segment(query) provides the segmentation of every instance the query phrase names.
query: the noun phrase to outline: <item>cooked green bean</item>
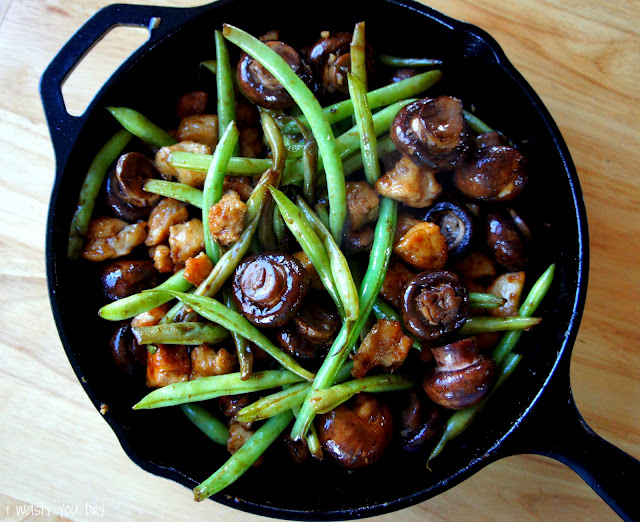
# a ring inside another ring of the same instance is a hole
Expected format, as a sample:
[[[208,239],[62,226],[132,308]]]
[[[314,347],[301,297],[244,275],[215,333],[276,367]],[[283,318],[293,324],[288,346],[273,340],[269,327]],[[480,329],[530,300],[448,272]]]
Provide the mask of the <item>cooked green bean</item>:
[[[481,333],[496,332],[514,330],[520,330],[527,329],[538,324],[542,318],[518,317],[492,317],[478,316],[468,318],[459,331],[460,335],[475,335]]]
[[[414,387],[417,383],[409,377],[391,374],[381,374],[352,380],[342,384],[335,385],[326,389],[315,392],[311,400],[313,410],[317,413],[326,413],[332,410],[348,400],[356,394],[362,392],[373,393],[406,390]]]
[[[524,301],[522,302],[519,312],[519,317],[530,317],[535,311],[547,293],[552,283],[555,270],[555,264],[552,264],[540,277],[534,284]],[[514,348],[523,332],[518,330],[506,333],[498,344],[494,349],[492,356],[497,364],[502,364],[505,358]]]
[[[250,348],[249,342],[243,337],[234,332],[231,333],[236,348],[236,352],[239,364],[241,376],[241,380],[246,380],[251,376],[254,362],[254,355]],[[226,307],[235,312],[239,312],[232,298],[232,294],[230,288],[225,288],[223,291],[223,295]]]
[[[263,251],[274,251],[278,249],[278,246],[273,227],[273,218],[275,203],[270,197],[266,202],[262,211],[258,228],[258,238]]]
[[[363,168],[364,165],[363,156],[360,151],[356,151],[343,160],[343,169],[346,177]],[[395,145],[388,134],[377,140],[377,154],[380,159],[396,150]]]
[[[235,94],[233,77],[235,72],[231,68],[228,51],[225,41],[220,31],[216,30],[214,34],[216,51],[216,76],[217,98],[217,112],[219,127],[219,135],[221,136],[226,132],[231,122],[236,120]],[[238,156],[238,145],[236,141],[233,148],[233,155]]]
[[[373,306],[373,313],[376,319],[380,319],[400,322],[406,333],[406,329],[398,312],[397,312],[390,306],[380,298],[377,298]],[[422,350],[422,343],[411,334],[406,334],[412,337],[412,347],[420,351]]]
[[[323,204],[316,204],[315,206],[315,210],[316,214],[323,224],[328,228],[329,225],[328,212],[325,204],[321,203]]]
[[[289,384],[294,384],[302,381],[302,377],[286,370],[269,370],[271,371],[256,372],[249,379],[243,380],[239,372],[207,377],[203,377],[193,380],[175,383],[159,388],[149,393],[133,406],[133,410],[144,409],[152,409],[208,400],[222,396],[248,393],[270,389]]]
[[[211,344],[215,344],[229,337],[229,332],[223,327],[213,324],[209,324],[198,322],[180,322],[182,323],[165,324],[161,324],[153,326],[132,327],[132,331],[135,336],[138,343],[144,345],[160,343],[161,344],[198,345],[206,343]]]
[[[303,194],[306,201],[311,205],[315,204],[318,173],[318,148],[316,140],[312,140],[305,143],[302,159],[303,165]]]
[[[217,243],[211,235],[209,224],[209,212],[211,207],[222,198],[224,180],[230,158],[238,141],[239,133],[235,121],[231,121],[226,128],[214,152],[213,157],[204,182],[202,215],[205,249],[207,255],[214,266],[218,261],[220,257],[220,251]]]
[[[222,490],[237,480],[249,469],[284,430],[292,420],[293,416],[290,410],[270,419],[253,434],[249,440],[218,469],[215,473],[194,489],[194,497],[196,501],[201,501]]]
[[[506,299],[492,294],[471,292],[469,294],[469,306],[475,308],[497,308],[502,307],[506,303]]]
[[[89,166],[80,192],[76,209],[71,222],[67,255],[69,259],[74,260],[78,258],[83,247],[84,239],[88,230],[96,200],[106,174],[111,164],[116,161],[131,139],[132,134],[126,130],[122,129],[113,136],[107,142],[98,152]]]
[[[319,151],[323,161],[329,194],[331,231],[336,241],[341,240],[344,223],[346,216],[346,192],[344,176],[335,138],[329,124],[324,116],[321,106],[311,91],[284,60],[264,43],[242,30],[226,24],[222,27],[224,36],[261,63],[282,85],[296,102],[305,115],[319,146]]]
[[[426,67],[442,65],[442,61],[437,59],[419,58],[403,58],[385,54],[381,54],[379,57],[381,63],[388,66],[395,67],[407,68]]]
[[[354,29],[350,46],[350,72],[359,79],[362,84],[365,94],[368,89],[367,75],[366,58],[365,23],[365,22],[358,22]]]
[[[205,67],[206,68],[215,75],[217,75],[217,60],[208,60],[200,62],[200,65]]]
[[[201,431],[214,442],[226,446],[229,438],[229,431],[226,425],[202,406],[195,404],[181,404],[180,408],[190,421]]]
[[[151,145],[158,148],[175,144],[176,140],[163,130],[157,126],[140,113],[132,109],[124,107],[107,107],[107,109],[119,122],[127,131]]]
[[[177,292],[170,290],[155,290],[147,292],[168,295],[179,299],[199,314],[209,320],[222,326],[230,331],[240,335],[256,344],[277,361],[285,368],[309,381],[313,380],[314,375],[300,366],[292,357],[278,348],[257,328],[253,325],[242,315],[229,309],[217,300],[208,297]]]
[[[369,92],[367,95],[367,102],[371,110],[390,105],[405,99],[414,97],[437,83],[442,77],[442,71],[435,70],[419,74],[415,76],[380,88]],[[331,124],[341,121],[353,115],[354,111],[352,101],[348,99],[329,106],[323,109],[327,121]],[[290,134],[300,132],[295,122],[289,122],[283,126],[283,132]],[[300,121],[304,123],[306,121],[304,117],[300,117]]]
[[[464,112],[464,116],[471,130],[477,134],[481,134],[493,131],[493,129],[487,125],[481,120],[471,113],[465,110]]]
[[[272,168],[281,173],[284,171],[287,154],[282,135],[279,128],[272,115],[268,112],[262,111],[260,115],[261,117],[261,122],[263,131],[271,150],[274,164]]]
[[[481,401],[477,404],[457,411],[448,419],[444,432],[439,441],[429,456],[427,464],[440,453],[448,442],[458,436],[467,428],[486,405],[488,401],[498,387],[499,388],[515,369],[522,358],[522,355],[511,353],[506,357],[504,365],[499,368],[499,375],[498,380],[492,391]]]
[[[180,292],[186,292],[192,285],[183,277],[184,269],[182,269],[169,278],[160,285],[151,290],[147,290],[108,304],[102,307],[99,311],[99,316],[110,321],[119,321],[128,319],[159,306],[174,298],[170,295],[163,293],[166,290],[174,290]]]
[[[265,171],[260,179],[253,189],[249,198],[246,203],[247,207],[247,214],[244,221],[251,221],[256,217],[260,215],[264,203],[269,197],[269,186],[277,186],[278,180],[281,179],[280,173],[276,170],[270,168]]]
[[[203,195],[202,191],[198,189],[185,184],[163,180],[152,179],[147,181],[144,186],[144,190],[148,192],[175,199],[187,203],[196,207],[202,209],[202,199]]]
[[[348,85],[349,91],[354,107],[354,113],[360,140],[360,147],[363,160],[365,175],[368,183],[373,186],[380,176],[380,166],[377,154],[377,138],[372,115],[370,110],[366,102],[366,88],[357,76],[350,73],[348,75]]]
[[[229,161],[229,165],[227,175],[257,176],[262,175],[265,170],[272,168],[274,164],[272,159],[268,159],[237,157],[232,157]],[[200,172],[207,172],[212,159],[212,155],[187,152],[183,151],[175,151],[170,154],[168,161],[171,165],[177,168],[184,168]],[[286,165],[289,166],[295,163],[295,160],[287,160]],[[292,181],[288,181],[288,184]]]
[[[282,250],[284,242],[286,241],[286,230],[287,228],[281,213],[277,205],[274,207],[273,218],[273,228],[276,239],[279,246],[278,249]]]

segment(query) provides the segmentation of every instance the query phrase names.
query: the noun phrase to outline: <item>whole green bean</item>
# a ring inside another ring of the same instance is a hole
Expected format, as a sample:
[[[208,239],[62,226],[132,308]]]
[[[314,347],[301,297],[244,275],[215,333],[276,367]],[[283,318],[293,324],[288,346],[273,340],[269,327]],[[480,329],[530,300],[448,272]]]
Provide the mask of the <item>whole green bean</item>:
[[[249,342],[243,337],[234,332],[231,333],[236,348],[236,352],[239,364],[241,376],[241,380],[246,380],[251,376],[254,362],[254,355],[250,348]],[[239,312],[232,298],[232,294],[230,288],[225,288],[223,291],[223,295],[226,307],[235,312]]]
[[[283,245],[286,240],[286,225],[277,205],[274,207],[273,218],[273,228],[276,239],[279,246],[279,250],[283,250]]]
[[[350,71],[362,84],[364,92],[368,91],[366,56],[365,26],[365,22],[360,22],[355,25],[350,46]]]
[[[231,122],[236,120],[235,94],[233,77],[234,75],[230,63],[228,51],[225,41],[220,31],[216,30],[214,34],[216,53],[216,76],[217,98],[217,112],[219,128],[219,135],[222,136],[228,128]],[[238,155],[238,146],[237,141],[234,145],[232,153],[236,156]]]
[[[385,54],[381,54],[379,57],[381,63],[386,66],[408,68],[425,67],[436,66],[442,65],[442,61],[437,59],[419,58],[403,58]]]
[[[168,290],[155,290],[147,292],[165,294],[179,299],[199,314],[209,320],[222,326],[230,331],[240,335],[256,344],[277,361],[285,368],[309,381],[313,380],[314,375],[300,366],[292,357],[275,346],[259,329],[254,326],[242,315],[229,309],[217,300],[204,296],[194,295]]]
[[[263,251],[274,251],[278,249],[278,246],[273,227],[274,210],[275,204],[272,198],[269,198],[266,202],[262,211],[258,228],[258,238]]]
[[[360,147],[364,166],[365,176],[369,184],[373,186],[380,176],[380,166],[377,154],[377,138],[371,111],[367,105],[366,100],[366,88],[357,76],[350,73],[348,75],[348,85],[349,91],[354,107],[354,112],[360,140]]]
[[[462,335],[475,335],[481,333],[496,332],[514,330],[520,330],[527,329],[538,324],[541,320],[540,318],[518,317],[492,317],[479,316],[468,318],[458,332]]]
[[[547,269],[534,284],[527,296],[521,305],[519,312],[519,317],[530,317],[534,313],[545,296],[548,292],[553,280],[555,269],[555,264],[551,264]],[[518,330],[506,333],[498,344],[494,349],[492,356],[497,364],[502,364],[505,358],[514,348],[523,332]]]
[[[113,136],[107,142],[97,153],[89,167],[81,188],[76,209],[71,222],[67,254],[69,259],[74,260],[78,259],[89,227],[96,199],[110,165],[116,161],[133,136],[126,130],[122,129]]]
[[[267,169],[263,174],[258,182],[254,187],[249,198],[246,203],[247,207],[247,213],[245,218],[245,222],[251,221],[260,215],[264,202],[270,198],[269,186],[277,187],[278,182],[281,178],[280,173],[274,169]]]
[[[493,131],[493,129],[487,125],[481,120],[471,113],[465,110],[463,112],[466,120],[471,130],[477,134],[481,134]]]
[[[214,152],[212,161],[209,168],[204,182],[203,195],[202,217],[205,247],[206,253],[212,263],[215,265],[218,261],[220,257],[220,251],[217,243],[211,235],[209,224],[209,212],[211,207],[222,198],[224,180],[230,158],[238,141],[239,133],[235,121],[231,121],[226,128]]]
[[[217,325],[198,322],[183,322],[179,323],[163,324],[151,326],[132,327],[132,331],[138,343],[144,345],[160,343],[161,344],[198,345],[206,343],[211,344],[216,344],[229,337],[229,332],[224,328]]]
[[[469,294],[469,306],[475,308],[497,308],[502,307],[506,303],[506,299],[492,294],[471,292]]]
[[[315,203],[318,173],[318,148],[316,140],[312,140],[305,143],[302,159],[303,167],[303,194],[306,201],[311,205]]]
[[[194,497],[196,501],[201,501],[222,490],[237,480],[249,469],[284,430],[294,417],[290,410],[270,419],[253,434],[249,440],[218,469],[215,473],[194,489]]]
[[[328,228],[329,224],[328,216],[328,212],[325,204],[316,204],[315,206],[315,210],[316,214],[323,224]]]
[[[187,203],[196,207],[202,210],[202,191],[198,189],[185,184],[163,180],[152,179],[145,182],[144,189],[145,191],[163,196],[172,198]]]
[[[282,85],[296,102],[305,115],[318,144],[320,154],[323,160],[329,193],[330,211],[330,221],[332,234],[336,240],[341,240],[344,223],[346,216],[346,192],[344,176],[335,138],[319,103],[311,91],[284,60],[264,43],[238,28],[225,24],[223,28],[223,35],[262,64]]]
[[[175,144],[176,140],[163,130],[157,126],[140,113],[132,109],[124,107],[107,107],[107,109],[119,122],[127,131],[151,145],[158,148]]]
[[[196,404],[181,404],[180,408],[190,421],[201,431],[214,442],[226,446],[229,438],[229,431],[226,425],[203,407]]]
[[[166,290],[174,290],[180,292],[186,292],[192,285],[183,276],[184,268],[176,273],[160,285],[151,290],[147,290],[108,304],[102,307],[98,313],[101,318],[111,321],[119,321],[130,318],[159,306],[169,301],[173,298],[171,295],[163,293]]]
[[[373,305],[373,313],[376,319],[380,319],[400,322],[406,334],[406,328],[403,323],[399,314],[385,302],[378,298]],[[412,342],[412,347],[422,352],[422,343],[412,335],[411,334]]]
[[[275,167],[272,159],[247,158],[243,157],[232,157],[229,161],[229,165],[227,175],[257,176],[262,175],[265,170]],[[212,155],[195,153],[180,151],[174,151],[170,155],[168,160],[171,165],[178,168],[184,168],[206,173],[212,160]],[[295,163],[295,160],[287,160],[285,165],[289,166]],[[291,183],[290,180],[287,184]]]
[[[133,406],[133,410],[144,409],[151,409],[207,400],[226,395],[233,395],[265,390],[300,382],[304,378],[286,370],[271,370],[254,373],[249,379],[243,380],[239,372],[207,377],[203,377],[193,380],[175,383],[157,389],[149,393]]]
[[[346,177],[363,168],[364,165],[363,156],[360,151],[356,151],[343,160],[343,168]],[[395,145],[388,134],[377,140],[377,154],[380,159],[396,150]]]
[[[375,109],[386,106],[405,99],[414,97],[437,83],[442,77],[442,72],[438,70],[434,70],[416,75],[416,76],[391,84],[369,92],[367,95],[367,103],[371,109]],[[353,105],[351,100],[347,99],[322,109],[329,124],[333,124],[349,117],[354,113]],[[295,122],[289,122],[283,126],[283,133],[291,134],[299,132],[298,128]],[[306,121],[304,117],[300,117],[300,121],[304,123]]]
[[[287,154],[282,135],[278,126],[272,115],[268,112],[262,111],[260,115],[262,128],[272,153],[273,161],[274,164],[273,169],[281,173],[284,171]]]

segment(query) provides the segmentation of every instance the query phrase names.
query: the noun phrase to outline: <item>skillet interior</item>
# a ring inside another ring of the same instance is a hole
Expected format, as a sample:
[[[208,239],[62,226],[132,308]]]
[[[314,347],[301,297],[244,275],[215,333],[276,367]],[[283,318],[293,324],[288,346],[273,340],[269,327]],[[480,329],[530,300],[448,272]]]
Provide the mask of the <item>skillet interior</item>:
[[[416,4],[406,5],[378,0],[367,3],[365,8],[352,3],[329,0],[307,20],[285,25],[277,13],[298,11],[301,4],[288,0],[273,1],[268,11],[263,1],[246,0],[225,2],[192,10],[196,16],[153,47],[137,53],[102,90],[87,111],[88,117],[65,165],[60,166],[51,203],[47,247],[50,291],[55,318],[66,350],[78,376],[88,380],[82,384],[96,406],[110,405],[106,418],[129,456],[143,468],[191,487],[210,475],[227,457],[226,450],[213,446],[176,410],[133,412],[130,406],[147,392],[143,380],[133,381],[122,377],[110,361],[108,341],[114,326],[99,319],[96,312],[104,302],[97,289],[94,267],[66,261],[66,238],[76,200],[87,166],[98,149],[119,127],[103,107],[116,104],[135,108],[160,125],[169,125],[177,95],[196,88],[215,91],[214,77],[197,67],[200,61],[215,58],[212,30],[227,21],[257,35],[280,26],[283,40],[305,45],[313,42],[321,30],[351,30],[356,22],[366,20],[368,40],[377,52],[443,58],[444,81],[430,92],[460,96],[467,108],[475,104],[478,116],[507,135],[523,149],[530,161],[530,183],[519,207],[537,239],[535,262],[528,270],[531,281],[551,262],[557,263],[556,283],[540,312],[547,317],[543,324],[523,337],[518,349],[527,354],[516,373],[492,400],[491,408],[432,464],[432,472],[425,469],[426,458],[391,453],[379,465],[352,476],[329,465],[293,466],[275,450],[265,465],[252,470],[216,500],[241,509],[280,518],[353,518],[393,510],[425,499],[449,487],[496,458],[495,446],[510,432],[544,386],[564,350],[568,358],[575,333],[574,316],[579,313],[583,298],[578,292],[583,270],[584,211],[571,160],[553,121],[535,95],[509,63],[492,39],[476,28],[456,22]],[[195,448],[204,444],[212,449],[205,459]]]

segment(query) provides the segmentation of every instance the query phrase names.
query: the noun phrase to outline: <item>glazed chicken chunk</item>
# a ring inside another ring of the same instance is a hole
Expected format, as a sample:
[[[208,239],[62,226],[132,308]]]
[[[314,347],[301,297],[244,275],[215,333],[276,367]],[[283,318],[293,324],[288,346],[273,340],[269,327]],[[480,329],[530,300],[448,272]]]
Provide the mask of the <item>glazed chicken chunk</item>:
[[[194,115],[183,118],[181,121],[177,131],[176,138],[179,142],[187,141],[196,142],[208,146],[212,151],[216,147],[219,139],[218,132],[218,119],[217,115],[203,114],[205,115]]]
[[[176,178],[180,182],[198,188],[203,188],[206,173],[192,170],[174,167],[169,161],[172,152],[176,151],[187,152],[202,154],[211,154],[211,148],[207,145],[191,141],[183,141],[174,145],[162,147],[156,154],[154,164],[159,173],[166,179]]]
[[[117,218],[101,217],[91,221],[87,234],[87,242],[82,253],[82,257],[90,261],[102,261],[123,256],[129,254],[137,246],[143,243],[147,236],[147,223],[142,221],[134,224],[130,224]]]
[[[379,205],[379,198],[377,192],[365,181],[357,182],[346,182],[346,196],[347,212],[351,230],[358,230],[364,226],[375,221],[378,217]]]
[[[183,277],[193,285],[197,287],[207,278],[213,268],[213,265],[205,252],[201,252],[197,256],[187,259],[185,265],[185,269]]]
[[[439,227],[433,223],[421,221],[406,232],[394,245],[393,249],[395,254],[411,265],[421,270],[438,270],[445,266],[447,259],[448,249],[445,236],[441,234]]]
[[[170,198],[163,198],[151,212],[148,222],[149,227],[148,234],[145,244],[149,246],[159,245],[167,240],[169,236],[169,228],[173,225],[185,222],[189,218],[186,204],[177,200]]]
[[[186,346],[172,346],[158,345],[154,353],[148,352],[147,361],[147,370],[146,379],[148,387],[160,387],[179,382],[184,382],[190,379],[191,364]]]
[[[204,237],[202,223],[199,219],[195,218],[187,222],[171,226],[170,228],[169,243],[171,254],[171,258],[175,265],[182,267],[190,257],[194,257],[204,250]]]
[[[209,228],[212,236],[220,245],[227,246],[237,241],[242,233],[244,226],[244,222],[247,210],[247,205],[240,198],[237,192],[233,191],[229,191],[216,203],[212,205],[209,211]]]
[[[191,351],[191,373],[189,379],[192,380],[205,377],[228,374],[234,371],[236,366],[236,357],[223,348],[216,350],[205,345],[202,345],[195,348]]]
[[[377,181],[375,187],[378,193],[384,196],[398,201],[410,207],[419,208],[425,208],[433,204],[442,191],[442,187],[437,181],[433,172],[420,168],[404,155],[394,166]]]
[[[401,366],[408,354],[413,342],[412,338],[403,333],[400,321],[378,320],[364,340],[353,357],[354,365],[351,374],[356,378],[362,378],[372,369],[378,367],[391,371]]]

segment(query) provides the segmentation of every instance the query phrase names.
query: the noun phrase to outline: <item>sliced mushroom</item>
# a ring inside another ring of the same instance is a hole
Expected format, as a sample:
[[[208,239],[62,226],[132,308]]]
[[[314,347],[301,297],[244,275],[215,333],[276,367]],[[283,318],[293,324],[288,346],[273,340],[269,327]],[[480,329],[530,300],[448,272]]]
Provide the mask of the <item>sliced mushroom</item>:
[[[294,328],[289,325],[286,325],[278,330],[275,336],[275,338],[279,346],[297,360],[302,361],[317,359],[319,346],[311,342],[306,338],[297,333]]]
[[[256,60],[247,54],[243,54],[238,64],[237,71],[238,83],[243,92],[248,98],[259,106],[271,109],[275,109],[292,107],[295,103],[292,97],[276,78]],[[310,84],[312,76],[311,70],[295,49],[281,41],[266,41],[266,45],[281,56],[298,76],[306,83]]]
[[[421,397],[417,391],[413,390],[409,392],[406,403],[401,412],[401,422],[399,434],[403,449],[413,451],[418,449],[441,432],[444,424],[443,416],[440,409],[425,397]]]
[[[103,291],[106,297],[112,300],[118,300],[151,288],[157,286],[160,282],[158,270],[157,272],[152,261],[133,261],[121,260],[110,263],[103,268],[101,276],[101,282]]]
[[[523,191],[527,181],[527,161],[523,154],[514,148],[506,146],[489,146],[479,150],[473,155],[459,168],[455,171],[453,179],[455,187],[463,194],[470,198],[483,201],[508,201],[513,199]]]
[[[423,379],[423,388],[430,399],[441,406],[451,409],[461,409],[478,403],[488,393],[495,383],[497,376],[496,364],[492,359],[488,359],[483,356],[479,356],[475,338],[468,338],[454,343],[432,349],[433,355],[437,365],[432,373]]]
[[[395,83],[415,76],[419,73],[415,69],[411,68],[402,68],[395,70],[393,74],[390,79],[390,83]]]
[[[307,302],[298,314],[293,320],[293,324],[297,333],[316,345],[329,345],[335,337],[341,325],[341,321],[339,315],[328,307],[315,302]]]
[[[438,225],[447,242],[449,258],[458,258],[464,255],[471,248],[474,231],[474,217],[467,207],[451,202],[442,201],[438,203],[429,209],[425,216],[425,220],[432,222]]]
[[[433,341],[458,330],[464,323],[468,314],[469,304],[468,291],[456,274],[446,271],[428,271],[419,274],[409,281],[404,290],[401,313],[403,320],[407,328],[417,337],[426,341]]]
[[[459,99],[447,96],[442,96],[434,99],[424,98],[411,103],[398,112],[391,127],[390,135],[397,149],[419,166],[431,169],[437,172],[452,169],[460,164],[469,146],[469,133],[467,124],[463,114],[462,103]]]
[[[388,447],[392,438],[393,432],[391,411],[371,394],[360,393],[353,399],[339,406],[327,414],[318,416],[317,428],[319,438],[324,450],[334,459],[347,469],[357,469],[372,464],[380,459]]]
[[[126,323],[116,329],[110,340],[111,353],[115,364],[120,370],[129,375],[134,375],[146,367],[147,355],[147,351],[146,346],[139,345],[132,332],[130,324]]]
[[[250,322],[258,326],[273,328],[284,325],[295,316],[300,309],[307,291],[308,282],[306,273],[300,262],[291,255],[281,252],[268,252],[249,257],[236,268],[233,280],[233,297],[236,305]]]
[[[319,40],[307,51],[308,60],[318,80],[322,94],[330,94],[338,91],[344,94],[348,94],[348,85],[346,75],[342,69],[350,69],[350,46],[352,38],[352,34],[347,32],[339,32],[334,34],[323,34]]]
[[[480,149],[493,146],[499,146],[508,145],[509,143],[508,139],[499,131],[490,131],[476,136],[475,141],[476,149]]]
[[[511,209],[505,212],[492,212],[488,214],[487,223],[487,244],[496,261],[503,266],[512,271],[518,271],[524,269],[528,262],[528,252],[529,242],[531,235],[528,228],[522,219]]]

